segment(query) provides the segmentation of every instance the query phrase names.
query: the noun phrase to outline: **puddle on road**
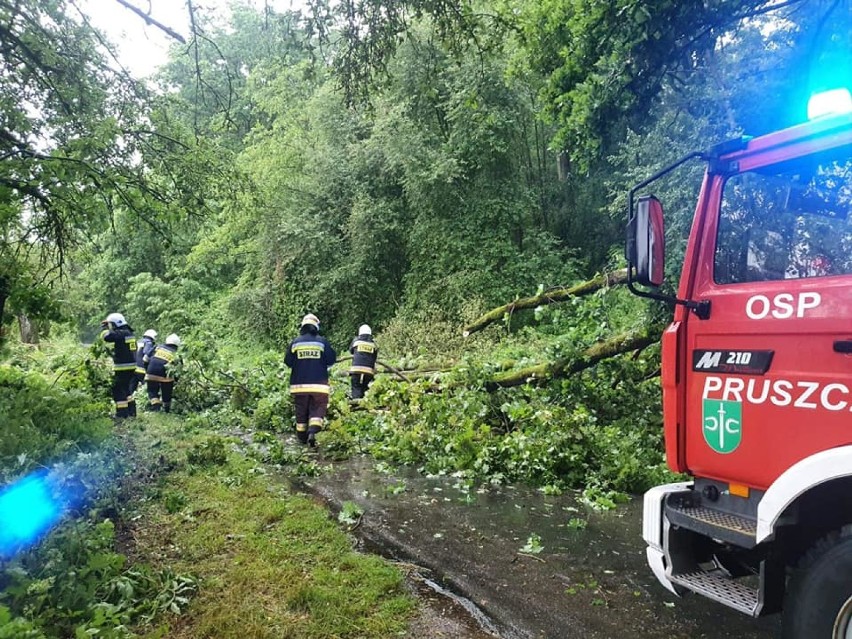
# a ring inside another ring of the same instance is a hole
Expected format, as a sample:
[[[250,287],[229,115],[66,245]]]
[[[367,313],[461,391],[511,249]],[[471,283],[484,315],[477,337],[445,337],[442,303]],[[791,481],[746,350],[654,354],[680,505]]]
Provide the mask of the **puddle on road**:
[[[680,599],[665,591],[656,581],[645,563],[641,529],[641,503],[637,499],[610,512],[596,512],[578,502],[574,493],[551,497],[524,487],[503,486],[472,489],[455,477],[427,477],[408,467],[380,473],[383,465],[363,456],[344,462],[335,462],[328,473],[299,483],[338,510],[346,500],[355,502],[365,511],[356,533],[366,549],[428,568],[435,584],[463,597],[485,615],[485,630],[491,622],[502,637],[569,638],[646,638],[720,639],[733,636],[743,639],[771,639],[777,628],[777,619],[752,620],[697,596]],[[521,551],[532,535],[538,535],[542,549],[539,553]]]
[[[443,597],[450,599],[456,604],[460,606],[475,623],[477,627],[483,630],[489,635],[498,637],[500,631],[487,616],[487,615],[468,599],[453,592],[445,588],[436,582],[430,579],[424,579],[423,583],[434,592]]]

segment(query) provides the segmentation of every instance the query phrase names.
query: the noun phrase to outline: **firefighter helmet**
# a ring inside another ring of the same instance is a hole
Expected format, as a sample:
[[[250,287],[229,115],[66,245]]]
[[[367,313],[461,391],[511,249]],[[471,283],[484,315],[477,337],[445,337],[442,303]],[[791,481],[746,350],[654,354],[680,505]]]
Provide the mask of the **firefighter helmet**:
[[[115,313],[111,313],[106,317],[105,322],[114,324],[116,327],[120,327],[126,325],[127,323],[124,317],[121,313],[113,312]]]
[[[316,315],[310,313],[306,315],[302,319],[300,326],[304,326],[309,325],[313,326],[319,329],[320,324],[319,320]]]
[[[361,335],[371,335],[372,333],[371,328],[369,325],[365,324],[359,328],[358,334]]]
[[[148,337],[154,339],[156,338],[158,333],[153,329],[148,329],[143,333],[143,337]]]
[[[172,333],[166,337],[165,343],[168,345],[181,346],[181,340],[177,334]]]

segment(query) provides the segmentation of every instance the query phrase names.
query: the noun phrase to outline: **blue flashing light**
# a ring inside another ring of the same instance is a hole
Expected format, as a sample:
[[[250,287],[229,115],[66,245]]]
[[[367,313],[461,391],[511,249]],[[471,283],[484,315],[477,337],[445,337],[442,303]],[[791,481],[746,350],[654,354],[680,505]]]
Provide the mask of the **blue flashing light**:
[[[59,500],[53,496],[51,488],[44,474],[40,473],[23,478],[0,492],[0,557],[9,557],[17,551],[34,543],[62,517],[63,507]]]
[[[848,89],[844,88],[838,88],[814,94],[808,101],[807,110],[808,119],[811,120],[826,116],[852,113],[852,95]]]

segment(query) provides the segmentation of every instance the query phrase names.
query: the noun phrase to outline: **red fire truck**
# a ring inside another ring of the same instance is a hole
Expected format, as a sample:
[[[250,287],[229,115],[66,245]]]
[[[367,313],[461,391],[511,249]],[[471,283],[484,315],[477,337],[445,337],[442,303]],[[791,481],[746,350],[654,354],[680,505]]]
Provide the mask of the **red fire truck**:
[[[649,565],[662,585],[677,595],[692,591],[754,617],[782,611],[783,636],[797,639],[852,638],[852,96],[844,89],[812,97],[812,120],[756,139],[743,138],[688,155],[630,190],[627,253],[632,292],[674,304],[674,319],[662,337],[662,373],[664,428],[668,466],[692,480],[652,488],[644,496],[643,532]],[[662,204],[652,195],[637,197],[638,190],[695,157],[707,163],[676,296],[657,291],[664,279],[665,242]]]

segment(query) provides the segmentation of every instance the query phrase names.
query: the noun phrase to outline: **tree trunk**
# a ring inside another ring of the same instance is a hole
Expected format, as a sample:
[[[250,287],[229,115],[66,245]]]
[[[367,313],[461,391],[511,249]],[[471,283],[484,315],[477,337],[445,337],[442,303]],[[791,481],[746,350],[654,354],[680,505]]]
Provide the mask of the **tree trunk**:
[[[527,383],[538,385],[554,378],[567,377],[590,367],[602,360],[634,350],[643,348],[660,340],[659,336],[652,336],[647,332],[627,333],[596,343],[575,357],[568,357],[495,375],[486,384],[486,388],[491,391],[504,387],[510,387],[519,386]]]
[[[4,317],[6,302],[8,298],[9,288],[9,284],[8,279],[4,276],[0,275],[0,346],[2,346],[6,340],[5,329],[5,325],[3,321]]]
[[[26,314],[22,313],[18,315],[21,342],[25,344],[38,345],[39,343],[39,332],[37,326]]]
[[[626,268],[618,271],[607,273],[573,286],[554,289],[535,296],[518,299],[512,302],[493,309],[486,313],[464,328],[464,337],[479,331],[493,323],[502,320],[506,314],[510,314],[517,310],[528,309],[594,293],[602,288],[623,284],[627,281],[627,273]]]

